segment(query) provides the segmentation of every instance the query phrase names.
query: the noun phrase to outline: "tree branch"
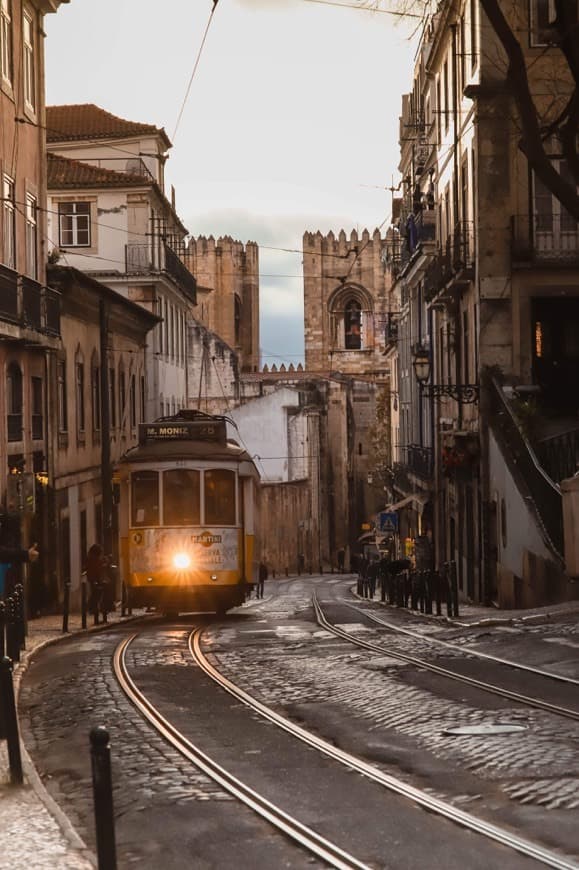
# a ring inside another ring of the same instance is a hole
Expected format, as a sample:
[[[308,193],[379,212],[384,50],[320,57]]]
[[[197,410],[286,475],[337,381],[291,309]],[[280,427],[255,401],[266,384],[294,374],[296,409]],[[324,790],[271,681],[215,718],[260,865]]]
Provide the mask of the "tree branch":
[[[505,51],[508,59],[507,84],[519,110],[523,136],[519,146],[537,175],[573,217],[579,220],[579,197],[575,185],[571,185],[558,173],[545,149],[545,144],[542,138],[537,109],[531,94],[524,53],[502,10],[498,0],[480,0],[481,5]],[[574,147],[575,159],[577,155],[575,142]],[[558,0],[558,8],[562,1]],[[575,51],[571,46],[570,51]]]

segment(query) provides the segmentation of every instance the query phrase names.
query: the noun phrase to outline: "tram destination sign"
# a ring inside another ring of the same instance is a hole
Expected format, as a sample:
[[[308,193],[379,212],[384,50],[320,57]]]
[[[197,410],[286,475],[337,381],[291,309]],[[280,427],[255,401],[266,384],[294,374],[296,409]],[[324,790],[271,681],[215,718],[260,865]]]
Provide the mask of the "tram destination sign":
[[[139,424],[139,441],[141,445],[155,441],[179,441],[183,440],[225,443],[226,439],[226,431],[225,422],[221,420],[195,420],[193,421],[161,421]]]

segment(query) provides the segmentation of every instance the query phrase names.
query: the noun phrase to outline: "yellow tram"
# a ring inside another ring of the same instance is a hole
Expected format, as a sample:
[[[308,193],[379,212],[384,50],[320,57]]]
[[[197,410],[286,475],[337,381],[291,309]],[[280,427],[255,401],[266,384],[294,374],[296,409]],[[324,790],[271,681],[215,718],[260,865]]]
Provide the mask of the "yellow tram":
[[[119,519],[121,573],[127,604],[131,606],[150,606],[166,613],[200,610],[223,612],[244,602],[247,586],[257,581],[259,557],[256,532],[258,522],[259,474],[249,454],[236,443],[227,439],[226,418],[195,411],[180,411],[176,415],[139,425],[139,444],[124,455],[117,466],[117,478],[120,488]]]

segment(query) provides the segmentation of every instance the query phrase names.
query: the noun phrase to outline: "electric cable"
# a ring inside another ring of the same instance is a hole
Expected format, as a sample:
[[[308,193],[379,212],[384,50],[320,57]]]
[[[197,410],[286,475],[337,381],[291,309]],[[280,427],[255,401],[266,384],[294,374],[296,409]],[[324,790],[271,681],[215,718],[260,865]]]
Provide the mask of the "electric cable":
[[[181,121],[182,117],[189,95],[192,84],[196,73],[207,37],[210,26],[219,0],[213,0],[213,4],[205,30],[197,56],[193,68],[185,94],[172,136],[172,140],[174,140]]]

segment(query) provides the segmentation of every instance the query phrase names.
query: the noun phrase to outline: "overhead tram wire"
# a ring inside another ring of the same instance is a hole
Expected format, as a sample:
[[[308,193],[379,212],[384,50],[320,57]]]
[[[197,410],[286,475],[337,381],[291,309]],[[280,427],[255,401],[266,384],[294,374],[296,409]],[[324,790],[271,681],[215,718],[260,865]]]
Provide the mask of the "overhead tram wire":
[[[172,136],[172,141],[174,142],[189,95],[190,91],[199,63],[207,37],[210,26],[219,0],[213,0],[213,4],[201,43],[193,68],[185,94],[179,113]]]

